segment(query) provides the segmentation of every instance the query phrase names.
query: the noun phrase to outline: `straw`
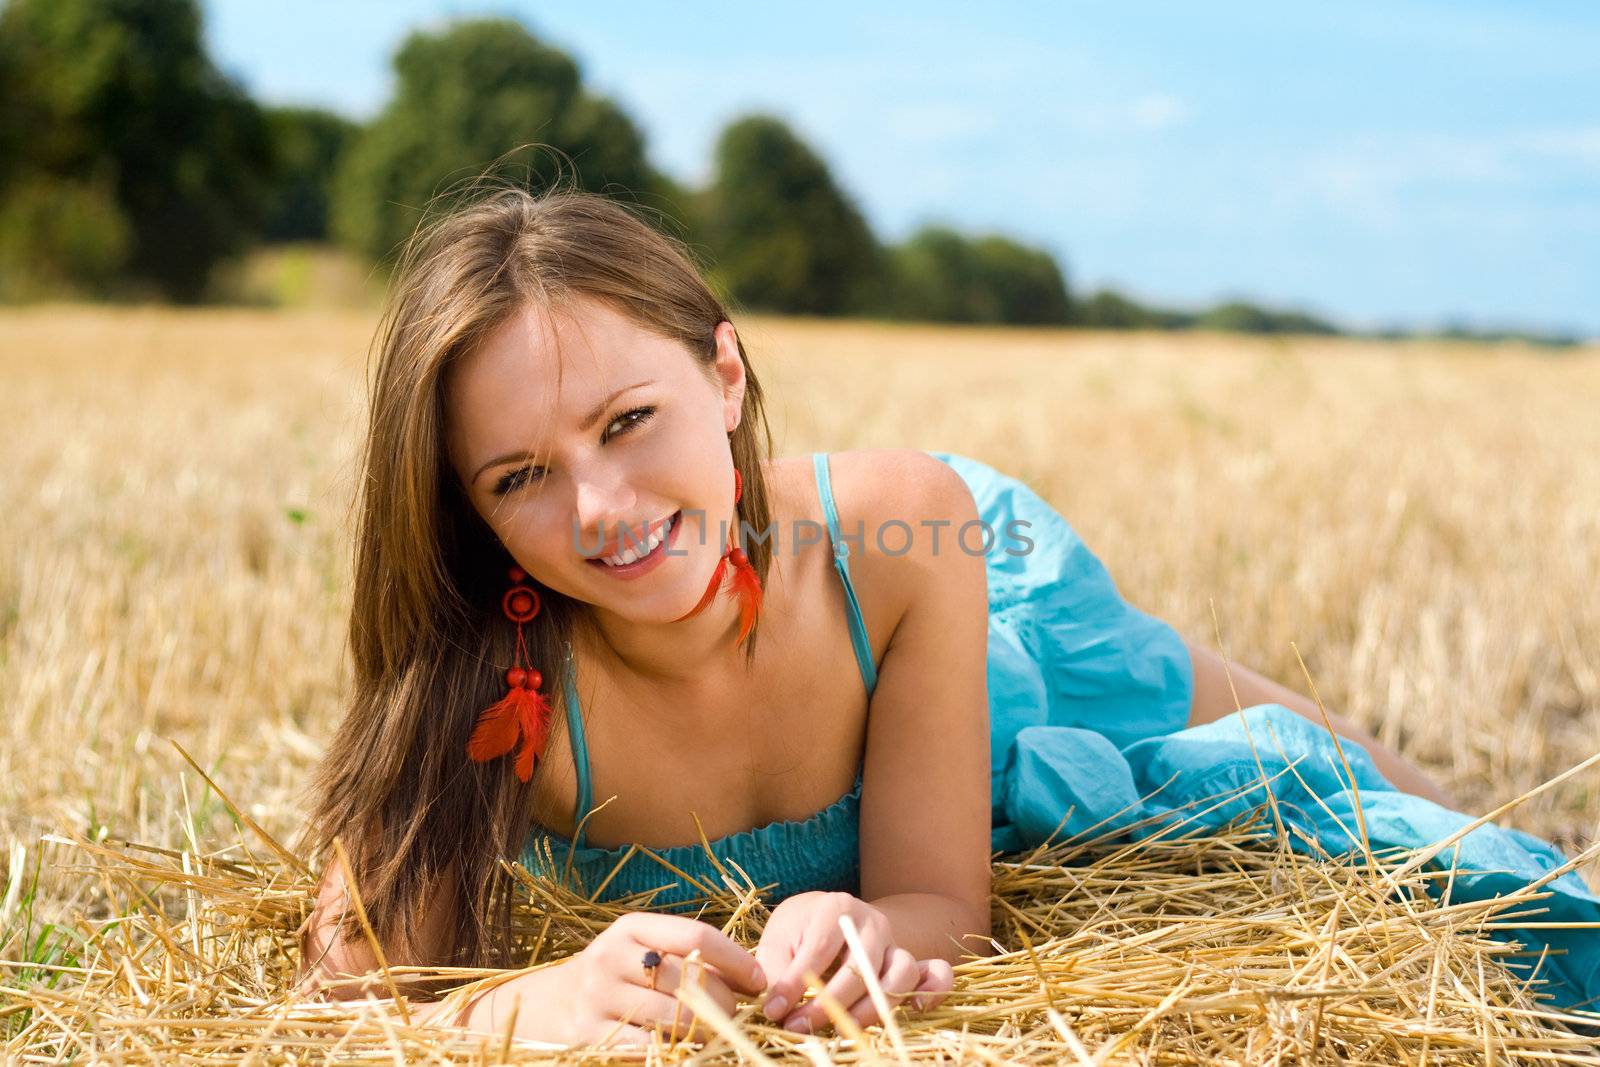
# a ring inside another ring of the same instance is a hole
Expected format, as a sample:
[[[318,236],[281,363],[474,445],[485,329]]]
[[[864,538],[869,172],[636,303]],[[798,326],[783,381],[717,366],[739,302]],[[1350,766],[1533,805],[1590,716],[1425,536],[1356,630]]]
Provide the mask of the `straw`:
[[[939,1007],[918,1013],[890,996],[869,969],[857,929],[842,922],[847,954],[863,969],[873,1024],[861,1027],[824,989],[828,975],[803,976],[829,1019],[821,1033],[802,1037],[769,1024],[748,1001],[730,1018],[696,984],[689,960],[672,1031],[695,1034],[645,1050],[611,1047],[570,1050],[503,1031],[491,1036],[406,1019],[407,989],[430,978],[451,980],[458,1003],[505,978],[507,971],[383,965],[370,978],[390,995],[343,1002],[297,1001],[291,991],[300,951],[295,933],[316,899],[308,862],[273,850],[251,853],[240,843],[213,853],[54,833],[43,838],[56,874],[87,878],[101,888],[105,909],[73,920],[82,948],[74,966],[0,960],[0,1011],[11,1061],[234,1062],[428,1061],[437,1063],[696,1062],[1254,1063],[1346,1060],[1373,1064],[1486,1062],[1600,1065],[1595,1012],[1554,1010],[1506,964],[1527,950],[1488,936],[1494,927],[1582,928],[1545,920],[1538,886],[1497,899],[1440,904],[1425,889],[1455,871],[1422,871],[1416,858],[1439,850],[1396,850],[1339,861],[1285,849],[1264,806],[1224,829],[1127,843],[1073,840],[992,861],[993,956],[965,958],[955,965],[956,985]],[[558,966],[631,905],[596,901],[514,864],[516,932],[538,948],[534,967]],[[771,901],[738,869],[709,890],[701,916],[753,949]]]

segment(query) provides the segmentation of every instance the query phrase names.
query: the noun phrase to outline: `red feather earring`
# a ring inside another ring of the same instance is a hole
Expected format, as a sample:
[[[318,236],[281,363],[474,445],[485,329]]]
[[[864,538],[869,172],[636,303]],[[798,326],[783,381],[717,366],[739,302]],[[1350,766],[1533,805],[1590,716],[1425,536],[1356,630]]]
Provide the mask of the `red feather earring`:
[[[526,574],[520,567],[511,567],[508,574],[514,586],[503,596],[502,610],[517,626],[515,665],[506,672],[506,680],[510,689],[506,696],[480,714],[467,746],[468,757],[477,763],[500,757],[511,749],[521,737],[523,743],[514,765],[514,773],[524,784],[530,780],[538,760],[542,757],[550,734],[552,711],[550,704],[538,691],[542,684],[541,672],[525,665],[527,655],[522,626],[536,616],[540,609],[539,597],[532,587],[523,583]]]
[[[677,621],[690,618],[704,610],[713,600],[719,591],[731,563],[733,572],[732,588],[739,602],[740,626],[736,644],[742,644],[754,625],[761,606],[763,592],[759,577],[743,550],[737,543],[737,530],[732,544],[719,560],[706,591],[697,605]],[[736,505],[742,495],[742,476],[736,467],[734,471]]]

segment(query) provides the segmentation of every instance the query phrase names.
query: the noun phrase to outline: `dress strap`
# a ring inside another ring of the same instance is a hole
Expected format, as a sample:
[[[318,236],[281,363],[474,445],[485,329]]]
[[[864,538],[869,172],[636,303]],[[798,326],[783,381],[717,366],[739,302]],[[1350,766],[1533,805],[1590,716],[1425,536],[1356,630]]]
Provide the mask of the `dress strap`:
[[[832,492],[827,453],[816,451],[812,454],[818,493],[823,507],[833,549],[832,558],[842,583],[848,610],[848,622],[852,644],[861,674],[869,695],[875,690],[877,675],[870,644],[858,600],[850,578],[847,560],[850,545],[841,536],[837,511]]]
[[[575,682],[575,667],[570,643],[566,649],[563,676],[565,691],[565,710],[571,748],[577,776],[577,804],[573,819],[577,827],[574,838],[576,847],[583,848],[584,829],[581,821],[592,807],[592,797],[589,761],[579,702]]]

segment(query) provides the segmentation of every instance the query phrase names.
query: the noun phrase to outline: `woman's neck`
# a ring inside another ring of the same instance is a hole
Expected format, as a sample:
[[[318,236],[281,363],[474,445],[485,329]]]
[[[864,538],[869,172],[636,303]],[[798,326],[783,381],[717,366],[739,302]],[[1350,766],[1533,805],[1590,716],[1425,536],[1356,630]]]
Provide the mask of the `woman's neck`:
[[[741,671],[746,653],[735,644],[740,622],[737,602],[724,591],[693,619],[666,623],[640,623],[599,615],[580,623],[574,630],[574,655],[614,676],[633,679],[652,690],[692,690],[702,688],[708,678],[728,674],[737,666]]]

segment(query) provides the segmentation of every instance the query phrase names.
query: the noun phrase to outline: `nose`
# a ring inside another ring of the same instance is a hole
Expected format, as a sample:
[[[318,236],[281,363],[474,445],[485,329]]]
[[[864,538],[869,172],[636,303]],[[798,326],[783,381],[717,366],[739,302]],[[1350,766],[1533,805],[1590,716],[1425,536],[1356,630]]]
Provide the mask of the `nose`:
[[[635,508],[635,495],[614,470],[594,468],[577,476],[575,494],[575,548],[581,554],[594,554],[608,541],[620,537]]]

